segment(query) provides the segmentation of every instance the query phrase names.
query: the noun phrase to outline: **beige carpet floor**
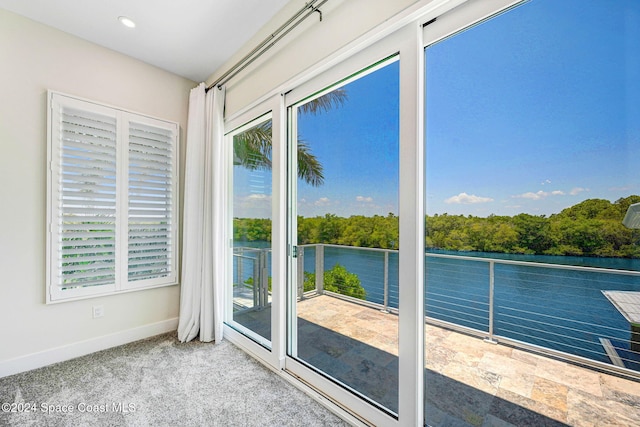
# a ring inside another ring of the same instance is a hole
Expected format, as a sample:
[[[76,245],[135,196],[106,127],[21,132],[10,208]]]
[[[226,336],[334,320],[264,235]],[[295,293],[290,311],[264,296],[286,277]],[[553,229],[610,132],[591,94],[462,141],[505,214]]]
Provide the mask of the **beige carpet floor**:
[[[194,342],[182,344],[178,342],[175,334],[165,334],[145,340],[103,351],[62,363],[0,379],[0,403],[5,403],[0,411],[0,426],[233,426],[343,426],[347,424],[325,408],[227,341],[218,344]]]

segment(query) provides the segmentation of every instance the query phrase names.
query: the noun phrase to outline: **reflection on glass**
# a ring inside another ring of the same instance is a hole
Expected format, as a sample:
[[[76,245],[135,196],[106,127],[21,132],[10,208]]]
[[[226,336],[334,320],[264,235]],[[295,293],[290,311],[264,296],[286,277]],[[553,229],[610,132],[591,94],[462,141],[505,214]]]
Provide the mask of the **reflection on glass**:
[[[233,136],[233,307],[233,321],[240,330],[267,347],[271,338],[271,194],[272,190],[271,167],[271,120],[266,120]]]
[[[640,3],[636,1],[534,0],[425,49],[426,73],[426,245],[425,314],[429,320],[449,322],[487,336],[489,340],[513,340],[640,372],[640,344],[617,300],[624,295],[640,296],[640,278],[635,272],[640,271],[639,231],[622,223],[629,208],[640,202],[640,175],[636,172],[640,151]],[[426,345],[426,416],[475,414],[479,425],[486,414],[473,405],[450,406],[446,399],[460,401],[459,395],[476,396],[464,401],[480,403],[482,395],[468,375],[463,383],[445,375],[462,367],[464,357],[477,358],[446,346],[444,339],[437,345]],[[431,336],[448,334],[427,325],[427,334]],[[464,345],[486,350],[480,341]],[[442,358],[449,352],[457,357]]]
[[[347,84],[297,106],[297,157],[298,173],[297,196],[297,322],[292,355],[372,402],[394,412],[398,409],[398,258],[399,62],[388,62],[366,71]]]

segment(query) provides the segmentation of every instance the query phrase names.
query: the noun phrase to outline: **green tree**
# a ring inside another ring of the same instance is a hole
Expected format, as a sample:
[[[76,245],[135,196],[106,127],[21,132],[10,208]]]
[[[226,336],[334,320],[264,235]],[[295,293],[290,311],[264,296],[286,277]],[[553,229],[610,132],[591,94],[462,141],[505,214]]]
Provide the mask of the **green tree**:
[[[312,273],[304,271],[304,276],[303,291],[306,292],[316,289],[315,278],[315,273]]]
[[[343,231],[343,223],[345,222],[334,214],[326,214],[320,222],[318,229],[318,240],[320,241],[314,243],[338,244]]]
[[[616,219],[619,215],[619,210],[614,207],[608,200],[600,199],[587,199],[582,202],[561,211],[557,216],[566,217],[575,220],[598,219]]]
[[[359,277],[356,274],[349,272],[343,265],[337,264],[332,268],[324,272],[324,288],[325,290],[360,299],[366,299],[366,291],[361,285]],[[304,288],[304,292],[315,289],[315,273],[311,273],[305,272]]]
[[[549,220],[543,216],[536,216],[523,213],[513,217],[512,221],[518,236],[518,240],[516,252],[520,253],[541,254],[550,249],[552,242],[549,236]]]
[[[640,196],[629,196],[613,203],[597,199],[586,200],[549,217],[520,214],[513,217],[491,215],[487,218],[444,214],[425,217],[425,247],[457,251],[481,251],[486,252],[561,255],[640,258],[640,231],[627,228],[621,223],[629,206],[640,201]],[[324,243],[363,247],[398,249],[398,231],[399,221],[396,215],[366,217],[361,215],[355,215],[348,218],[339,217],[333,214],[308,218],[298,217],[298,244]],[[234,219],[234,237],[238,240],[269,240],[271,221],[262,219]]]
[[[639,257],[640,230],[629,230],[621,222],[629,206],[640,201],[640,196],[635,195],[619,199],[613,203],[602,199],[588,199],[549,217],[520,214],[513,217],[491,215],[486,218],[468,216],[443,214],[425,218],[425,247],[461,251],[476,251],[504,253],[621,257]]]
[[[518,234],[513,225],[506,221],[497,223],[490,227],[491,238],[486,248],[491,252],[514,253],[518,242]]]
[[[237,241],[271,241],[271,226],[272,224],[270,219],[252,218],[234,218],[233,223],[233,227],[234,233],[233,238]]]

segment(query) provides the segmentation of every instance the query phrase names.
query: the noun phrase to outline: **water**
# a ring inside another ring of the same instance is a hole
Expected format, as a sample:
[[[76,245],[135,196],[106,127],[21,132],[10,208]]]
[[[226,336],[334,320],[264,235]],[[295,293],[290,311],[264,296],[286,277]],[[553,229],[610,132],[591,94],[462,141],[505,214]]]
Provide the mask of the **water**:
[[[496,259],[494,274],[494,336],[505,337],[603,362],[610,363],[599,338],[608,339],[621,348],[623,358],[638,359],[633,353],[628,352],[630,333],[629,324],[603,294],[602,290],[640,291],[640,276],[611,273],[558,269],[535,264],[546,263],[586,266],[607,269],[640,270],[640,260],[522,255],[487,254],[475,252],[462,255]],[[489,263],[485,260],[446,258],[425,256],[425,308],[427,316],[485,332],[489,331]],[[384,253],[355,248],[325,247],[325,271],[339,263],[351,272],[357,274],[367,294],[366,300],[380,304],[384,303]],[[390,307],[398,308],[398,252],[389,252],[388,302]],[[304,255],[305,271],[315,272],[315,247],[306,247]],[[531,262],[531,265],[499,264],[499,258]],[[624,363],[635,370],[638,365],[631,360]],[[462,253],[438,251],[437,254],[458,255]]]

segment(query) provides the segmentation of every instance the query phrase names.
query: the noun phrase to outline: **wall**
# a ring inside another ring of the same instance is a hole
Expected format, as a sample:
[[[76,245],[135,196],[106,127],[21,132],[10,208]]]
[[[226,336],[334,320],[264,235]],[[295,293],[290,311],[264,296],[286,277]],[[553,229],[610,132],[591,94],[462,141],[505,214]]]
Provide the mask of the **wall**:
[[[37,365],[66,358],[174,328],[177,322],[179,303],[179,286],[168,287],[45,306],[45,225],[47,140],[46,135],[46,104],[47,88],[180,123],[182,154],[184,146],[189,91],[195,83],[136,60],[0,9],[0,200],[3,205],[0,212],[0,376]],[[92,319],[93,305],[103,305],[105,314],[103,318]]]
[[[416,0],[330,0],[320,8],[323,13],[323,19],[321,23],[317,13],[307,19],[279,42],[265,55],[256,61],[227,84],[226,108],[225,115],[229,117],[262,96],[290,79],[311,68],[320,61],[416,2]],[[272,33],[298,11],[309,0],[292,0],[229,61],[211,76],[207,81],[211,84],[220,75]]]

